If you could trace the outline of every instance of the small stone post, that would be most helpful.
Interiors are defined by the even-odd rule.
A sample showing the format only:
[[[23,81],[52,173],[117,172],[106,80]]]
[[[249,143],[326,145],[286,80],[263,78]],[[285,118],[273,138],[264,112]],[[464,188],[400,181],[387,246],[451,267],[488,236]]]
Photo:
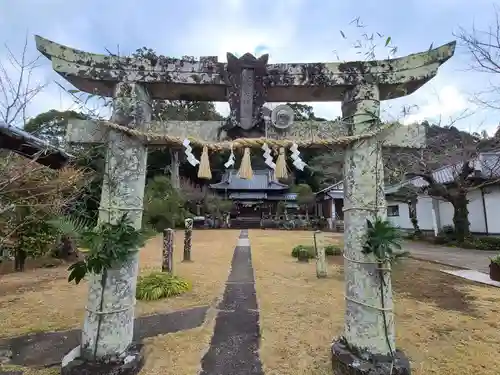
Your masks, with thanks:
[[[190,219],[185,219],[185,228],[184,245],[183,258],[183,262],[190,262],[191,260],[191,251],[192,239],[193,219],[188,218]]]
[[[173,261],[174,239],[174,230],[170,228],[164,229],[163,238],[163,250],[162,255],[163,253],[162,266],[162,272],[166,272],[173,273]]]
[[[327,278],[327,269],[325,249],[325,242],[324,233],[318,230],[314,234],[314,244],[316,251],[316,272],[317,278]]]

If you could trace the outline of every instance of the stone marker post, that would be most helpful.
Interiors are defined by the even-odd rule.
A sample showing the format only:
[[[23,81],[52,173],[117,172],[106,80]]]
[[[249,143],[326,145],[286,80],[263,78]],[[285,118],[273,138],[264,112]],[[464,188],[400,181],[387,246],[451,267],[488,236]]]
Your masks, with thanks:
[[[190,219],[185,219],[185,225],[184,242],[183,261],[186,262],[190,262],[191,260],[192,235],[193,223],[193,219],[188,218]]]
[[[319,230],[314,232],[314,244],[316,251],[316,272],[317,278],[327,278],[327,269],[325,249],[325,234]]]
[[[89,291],[80,347],[72,351],[62,360],[62,374],[90,373],[95,374],[108,373],[119,374],[126,370],[128,374],[135,374],[139,372],[143,362],[143,358],[139,348],[132,345],[134,326],[135,295],[138,270],[138,252],[132,252],[130,256],[123,264],[114,266],[103,274],[92,274],[88,276]],[[107,135],[106,164],[99,210],[99,223],[115,222],[126,213],[135,229],[141,229],[147,155],[147,148],[141,140],[110,129]],[[112,121],[142,131],[151,119],[150,97],[140,84],[120,82],[115,87]],[[73,360],[80,357],[83,361]]]
[[[162,256],[163,254],[162,265],[162,272],[166,272],[173,273],[173,261],[174,239],[174,230],[170,228],[164,229],[163,238],[163,249]]]

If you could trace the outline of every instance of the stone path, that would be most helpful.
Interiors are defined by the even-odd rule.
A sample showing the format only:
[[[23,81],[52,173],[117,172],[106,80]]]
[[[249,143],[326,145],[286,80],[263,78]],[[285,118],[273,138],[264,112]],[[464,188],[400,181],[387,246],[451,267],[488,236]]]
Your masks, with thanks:
[[[263,375],[262,365],[259,356],[259,342],[260,338],[259,315],[251,257],[250,244],[247,230],[242,230],[238,244],[234,252],[231,271],[227,281],[222,301],[218,307],[219,311],[216,320],[215,328],[209,349],[201,361],[202,370],[199,375],[241,375],[245,374]]]
[[[420,242],[406,241],[403,246],[404,249],[410,252],[412,258],[435,262],[440,264],[453,266],[458,268],[467,269],[471,269],[486,273],[489,273],[490,258],[499,254],[500,252],[463,249],[459,248],[453,248]]]
[[[17,365],[28,366],[54,366],[60,364],[63,356],[79,345],[81,332],[80,330],[69,330],[71,331],[49,332],[37,333],[13,338],[0,340],[0,364],[3,356],[4,358],[8,352],[11,357],[8,363]],[[166,314],[159,314],[141,317],[135,319],[134,334],[134,340],[139,341],[145,338],[170,333],[177,332],[198,327],[204,322],[208,306],[204,306]]]

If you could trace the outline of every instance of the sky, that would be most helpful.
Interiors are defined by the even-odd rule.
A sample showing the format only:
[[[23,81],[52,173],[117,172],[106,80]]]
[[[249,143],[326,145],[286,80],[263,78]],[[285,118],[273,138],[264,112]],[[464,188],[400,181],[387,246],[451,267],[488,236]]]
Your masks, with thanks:
[[[353,45],[357,40],[363,40],[362,34],[380,33],[385,36],[378,41],[377,58],[386,58],[388,51],[383,48],[387,35],[398,49],[396,57],[427,50],[431,44],[438,46],[455,39],[453,35],[460,26],[470,30],[474,22],[477,27],[486,27],[493,22],[494,4],[500,5],[500,0],[367,0],[363,1],[289,0],[186,0],[182,1],[166,0],[105,0],[68,1],[58,0],[0,0],[0,57],[0,61],[13,78],[18,73],[9,65],[6,44],[16,57],[20,56],[27,36],[27,58],[38,58],[33,36],[37,34],[56,42],[88,52],[129,54],[146,45],[163,55],[174,57],[189,56],[218,56],[220,61],[225,61],[226,51],[241,55],[248,51],[255,54],[270,53],[269,63],[302,62],[328,62],[342,60],[360,60]],[[415,93],[408,97],[382,102],[382,118],[397,119],[408,123],[425,119],[447,125],[452,122],[462,130],[493,132],[500,122],[500,112],[479,107],[471,99],[475,93],[485,90],[492,77],[470,70],[471,61],[464,48],[458,46],[454,57],[441,67],[437,76]],[[41,56],[31,78],[32,83],[48,85],[32,99],[26,113],[31,116],[51,109],[78,109],[72,98],[61,86],[70,87],[62,78],[52,71],[49,61]],[[317,116],[333,119],[340,115],[340,102],[312,103]],[[216,103],[217,107],[222,114],[228,113],[228,103]],[[403,119],[401,112],[404,106],[412,106],[412,112]],[[358,28],[349,22],[358,17],[365,27]],[[466,110],[470,115],[456,122],[463,114]]]

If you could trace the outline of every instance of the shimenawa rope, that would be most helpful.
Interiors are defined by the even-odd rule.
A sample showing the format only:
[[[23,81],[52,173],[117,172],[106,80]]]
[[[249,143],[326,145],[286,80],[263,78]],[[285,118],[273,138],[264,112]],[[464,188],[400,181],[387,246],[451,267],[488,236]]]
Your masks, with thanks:
[[[262,145],[266,144],[271,147],[279,148],[283,147],[287,148],[291,147],[294,143],[300,148],[317,147],[326,147],[334,145],[347,145],[351,143],[376,136],[396,125],[391,123],[380,127],[377,129],[361,134],[356,135],[340,136],[336,138],[305,140],[296,140],[261,138],[239,138],[231,141],[215,142],[209,142],[191,137],[187,137],[191,145],[201,147],[206,147],[212,151],[221,151],[233,149],[262,147]],[[149,141],[156,140],[161,140],[170,145],[181,146],[185,138],[177,137],[162,133],[158,133],[134,129],[108,121],[101,121],[102,124],[112,129],[140,138],[144,138]]]

